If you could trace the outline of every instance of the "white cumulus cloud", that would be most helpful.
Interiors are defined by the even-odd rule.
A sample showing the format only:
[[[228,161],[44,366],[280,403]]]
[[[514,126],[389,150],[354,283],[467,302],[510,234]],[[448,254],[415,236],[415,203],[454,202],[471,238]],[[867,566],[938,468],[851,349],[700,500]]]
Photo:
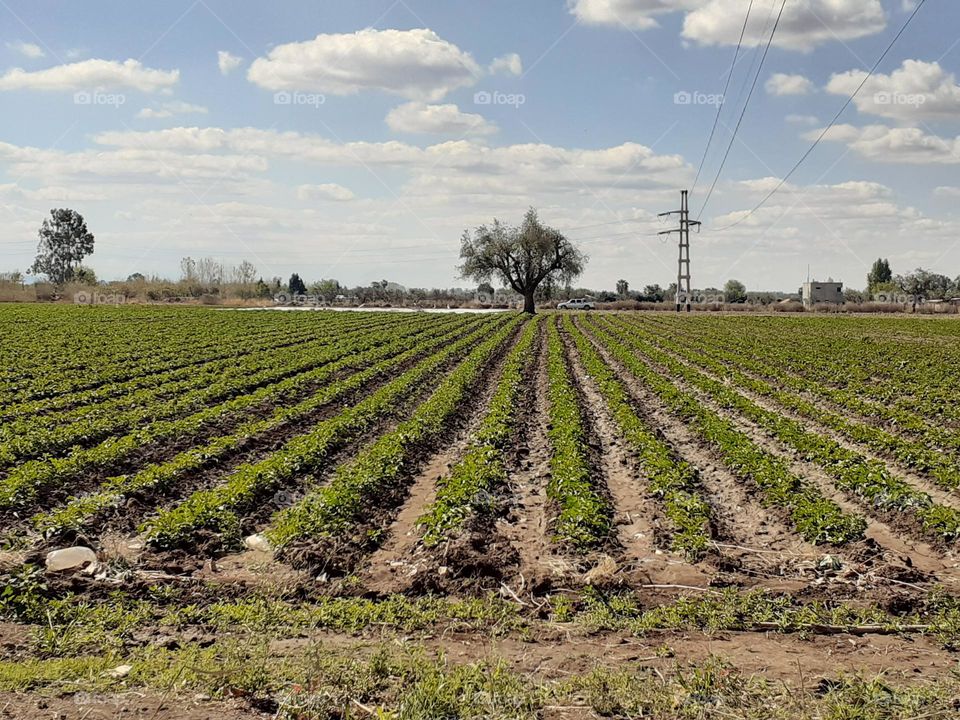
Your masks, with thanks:
[[[766,81],[765,88],[769,94],[777,96],[802,95],[808,94],[813,90],[814,86],[811,80],[802,75],[794,74],[775,73]]]
[[[492,74],[502,73],[517,76],[523,75],[523,65],[521,57],[515,53],[511,53],[496,58],[491,64],[488,71]]]
[[[792,2],[788,0],[773,40],[773,46],[792,50],[809,51],[818,46],[830,42],[850,40],[878,33],[886,27],[886,17],[880,0],[805,0]],[[743,26],[745,3],[741,0],[708,0],[697,3],[699,7],[686,15],[684,22],[683,37],[706,45],[736,45]],[[767,42],[770,26],[767,22],[771,6],[774,13],[779,12],[780,3],[756,3],[743,42],[750,46]]]
[[[454,104],[432,105],[413,101],[391,109],[386,118],[386,123],[394,132],[465,136],[489,135],[497,131],[496,125],[488,121],[479,114],[464,113]]]
[[[298,186],[297,191],[297,198],[304,201],[317,200],[331,200],[341,202],[351,201],[356,197],[353,191],[341,185],[334,183],[323,183],[325,184],[311,185],[307,184]]]
[[[695,9],[702,4],[701,0],[571,0],[568,4],[573,15],[580,21],[586,24],[620,26],[635,30],[645,30],[658,26],[656,16],[679,11]]]
[[[147,92],[169,89],[179,81],[179,70],[161,70],[144,67],[139,61],[131,59],[121,62],[98,59],[84,61],[52,67],[36,71],[26,71],[17,67],[0,76],[0,90],[15,90],[26,89],[56,91],[123,88],[129,88]]]
[[[747,4],[744,0],[567,0],[571,12],[581,23],[625,28],[631,30],[647,30],[658,26],[658,16],[684,12],[683,37],[703,45],[733,45],[739,40]],[[824,43],[849,40],[877,33],[886,28],[886,17],[880,0],[788,0],[773,40],[773,46],[793,50],[808,51]],[[775,0],[755,2],[743,41],[748,47],[766,42],[773,21],[772,16],[781,6]]]
[[[156,107],[144,108],[137,113],[137,118],[148,119],[161,119],[183,114],[205,114],[209,111],[206,107],[181,101],[173,101],[171,102],[163,103]]]
[[[314,91],[336,95],[350,95],[365,90],[376,90],[418,100],[437,101],[454,89],[472,85],[483,72],[472,56],[428,29],[398,30],[365,29],[351,34],[321,34],[312,40],[283,44],[272,49],[266,57],[257,58],[250,67],[247,76],[250,81],[266,89]]]
[[[10,42],[6,43],[6,47],[30,59],[39,59],[45,57],[46,54],[42,48],[36,44],[20,41],[16,42]]]
[[[242,63],[242,58],[227,51],[222,51],[222,50],[217,53],[219,71],[224,75],[227,75],[231,72],[239,67]]]
[[[853,150],[865,158],[879,162],[909,164],[960,164],[960,138],[945,138],[927,133],[918,128],[893,128],[881,125],[872,125],[859,128],[848,124],[835,126],[825,135],[825,140],[845,143]],[[823,130],[815,130],[806,135],[807,139],[815,139]]]
[[[890,74],[874,74],[867,82],[854,100],[858,111],[897,120],[940,119],[953,119],[960,113],[960,87],[957,83],[955,75],[944,70],[938,63],[909,59]],[[826,90],[833,94],[848,96],[854,92],[866,76],[865,71],[852,70],[847,72],[833,75],[827,85]]]

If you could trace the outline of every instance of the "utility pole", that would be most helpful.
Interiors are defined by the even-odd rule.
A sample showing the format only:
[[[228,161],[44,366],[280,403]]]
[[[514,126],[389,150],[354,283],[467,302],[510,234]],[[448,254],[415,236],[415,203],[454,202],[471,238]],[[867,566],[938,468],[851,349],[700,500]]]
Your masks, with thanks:
[[[700,227],[701,222],[689,220],[688,190],[681,190],[681,209],[658,214],[658,217],[665,217],[675,214],[679,215],[680,228],[659,232],[658,235],[668,235],[675,232],[679,233],[679,246],[678,269],[676,299],[676,309],[678,313],[684,306],[687,312],[691,312],[691,296],[690,243],[690,226]]]

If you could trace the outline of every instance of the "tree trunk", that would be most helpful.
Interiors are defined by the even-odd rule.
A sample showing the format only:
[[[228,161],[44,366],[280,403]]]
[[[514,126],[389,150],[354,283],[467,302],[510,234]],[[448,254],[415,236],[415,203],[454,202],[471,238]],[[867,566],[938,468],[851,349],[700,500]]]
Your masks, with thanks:
[[[534,296],[534,292],[530,291],[524,295],[524,312],[532,315],[536,313],[535,307]]]

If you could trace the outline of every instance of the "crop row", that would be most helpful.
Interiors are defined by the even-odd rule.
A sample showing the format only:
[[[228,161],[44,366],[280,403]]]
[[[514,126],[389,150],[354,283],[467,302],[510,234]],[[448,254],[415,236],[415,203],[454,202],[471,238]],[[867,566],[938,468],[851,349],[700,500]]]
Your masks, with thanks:
[[[298,368],[298,373],[281,367],[283,377],[277,382],[237,396],[237,390],[230,390],[231,399],[182,418],[152,423],[123,436],[113,437],[94,447],[77,449],[66,457],[29,461],[13,469],[0,483],[0,510],[25,507],[36,501],[40,493],[49,488],[79,479],[94,469],[113,467],[144,447],[175,438],[182,438],[198,432],[208,426],[266,402],[277,402],[302,388],[328,380],[338,372],[355,365],[355,354],[384,342],[382,336],[369,336],[357,338],[352,343],[329,349],[307,363],[316,367],[303,367],[303,360],[294,358],[291,367]]]
[[[274,344],[283,345],[288,339],[306,342],[335,328],[346,328],[365,319],[332,318],[318,326],[307,318],[284,318],[253,313],[227,313],[204,310],[174,312],[157,319],[132,307],[119,312],[106,312],[115,322],[97,322],[102,315],[99,309],[61,309],[54,322],[39,326],[29,319],[15,336],[20,350],[15,362],[20,374],[3,384],[2,400],[29,401],[97,388],[203,363],[209,358],[243,357],[247,341],[269,340],[271,336]],[[81,310],[66,315],[66,310]]]
[[[305,328],[294,333],[278,329],[262,334],[235,337],[204,352],[196,348],[182,348],[182,357],[174,356],[171,361],[171,369],[139,374],[130,379],[75,392],[64,392],[56,396],[11,403],[0,412],[0,438],[27,431],[29,427],[19,423],[11,425],[10,421],[34,416],[34,422],[47,421],[35,417],[41,414],[52,418],[59,424],[90,412],[110,413],[182,392],[209,382],[208,378],[232,369],[241,357],[253,357],[261,353],[277,354],[333,342],[347,335],[384,328],[374,317],[363,322],[347,325],[337,324],[321,326],[322,332],[315,328]],[[140,359],[128,361],[126,368],[136,371],[144,361]],[[70,369],[56,363],[56,373],[69,376]],[[184,365],[184,358],[189,358],[189,363]]]
[[[133,494],[148,492],[163,492],[178,480],[218,463],[241,448],[252,439],[304,420],[317,409],[328,406],[402,366],[418,356],[430,353],[463,332],[460,326],[451,333],[446,325],[439,325],[417,338],[412,348],[402,351],[411,345],[411,338],[402,336],[385,345],[358,352],[329,366],[328,375],[347,368],[365,368],[349,376],[326,385],[317,393],[294,405],[278,407],[271,416],[246,422],[227,435],[215,438],[202,446],[189,449],[164,462],[152,464],[131,475],[123,475],[107,479],[96,492],[74,498],[65,507],[36,515],[33,519],[33,527],[48,536],[69,528],[78,529],[105,510],[116,506]]]
[[[725,342],[749,355],[756,354],[765,357],[797,374],[901,411],[909,412],[936,424],[945,420],[955,424],[960,420],[960,391],[957,387],[952,370],[960,361],[955,342],[936,342],[932,332],[942,324],[931,320],[916,327],[899,323],[888,318],[877,321],[858,319],[854,328],[850,319],[827,321],[821,318],[787,325],[763,322],[751,324],[749,334],[738,329],[738,322],[724,328]],[[955,332],[948,321],[944,332]]]
[[[698,473],[695,467],[677,456],[671,447],[658,438],[654,430],[638,416],[628,390],[568,315],[564,320],[565,328],[575,342],[584,370],[592,377],[623,436],[637,457],[648,480],[650,493],[662,500],[667,514],[674,527],[672,546],[674,550],[685,553],[691,560],[696,560],[707,550],[711,536],[709,503],[703,498]]]
[[[870,505],[884,511],[906,511],[914,514],[925,532],[939,539],[953,541],[960,533],[960,511],[934,503],[929,495],[917,491],[901,479],[893,476],[882,462],[872,460],[842,446],[831,438],[809,431],[799,422],[763,407],[719,381],[677,360],[631,333],[629,328],[618,322],[621,331],[628,333],[631,345],[651,360],[708,395],[722,407],[734,410],[755,423],[772,437],[797,451],[800,456],[821,466],[833,479],[838,488],[861,498]]]
[[[813,358],[801,368],[791,367],[793,352],[781,343],[745,344],[743,340],[713,328],[712,332],[701,329],[697,331],[685,326],[682,337],[712,355],[728,359],[758,375],[792,390],[826,400],[846,411],[884,424],[888,430],[915,436],[931,447],[948,449],[955,454],[960,453],[960,432],[942,427],[936,420],[936,415],[920,414],[886,401],[871,400],[847,388],[834,387],[829,381],[832,377],[822,368],[818,370],[819,361]],[[657,327],[676,337],[680,328],[676,326],[663,326],[659,323],[644,323],[645,327]],[[878,356],[874,362],[880,366],[886,361]]]
[[[588,450],[587,433],[580,403],[567,362],[565,348],[557,326],[558,317],[552,317],[548,325],[547,338],[547,358],[549,421],[547,434],[551,450],[550,477],[547,487],[547,494],[560,508],[553,527],[555,539],[580,551],[599,546],[608,540],[612,521],[612,507],[591,478],[592,474]]]
[[[337,415],[316,425],[312,430],[291,440],[266,459],[237,468],[220,484],[213,488],[197,491],[179,504],[163,511],[143,526],[152,544],[162,547],[177,546],[190,541],[197,530],[206,529],[224,534],[224,543],[228,545],[239,540],[240,516],[253,508],[268,494],[314,475],[323,468],[333,452],[359,437],[367,429],[389,416],[392,411],[424,383],[430,381],[443,366],[503,323],[503,317],[482,322],[480,328],[432,355],[353,406],[346,408]]]
[[[700,436],[715,448],[725,465],[738,476],[751,481],[760,489],[767,504],[782,508],[788,512],[795,528],[808,542],[841,544],[862,538],[867,524],[862,517],[847,514],[835,503],[823,496],[818,489],[791,472],[785,461],[761,448],[731,422],[710,409],[693,396],[679,388],[637,356],[638,344],[630,339],[625,328],[619,328],[618,334],[614,335],[609,324],[594,321],[589,324],[598,341],[612,356],[657,396],[669,409],[686,421],[691,431]],[[629,346],[620,340],[625,336]]]
[[[362,546],[377,543],[379,528],[370,529],[364,538],[355,535],[371,524],[369,517],[375,510],[394,506],[403,489],[405,475],[416,460],[418,450],[426,447],[446,429],[489,364],[492,356],[516,331],[523,318],[515,315],[508,323],[477,346],[442,380],[430,396],[418,406],[409,418],[401,423],[391,432],[385,433],[351,460],[337,468],[329,483],[308,493],[302,501],[278,514],[266,535],[280,549],[298,542],[328,539],[343,541],[351,536]]]
[[[449,539],[460,532],[469,518],[490,512],[494,509],[493,494],[508,481],[504,451],[511,439],[517,432],[518,403],[524,386],[524,375],[532,360],[534,347],[540,327],[539,317],[526,325],[517,343],[506,359],[499,381],[486,413],[462,457],[438,483],[435,500],[418,520],[418,524],[423,530],[423,543],[430,547]]]
[[[229,372],[214,373],[203,378],[204,382],[193,389],[163,402],[151,402],[151,391],[144,391],[145,397],[137,397],[138,403],[124,411],[112,412],[96,407],[87,412],[83,411],[75,422],[62,424],[55,418],[28,418],[6,431],[10,434],[0,446],[0,467],[43,455],[55,456],[77,445],[86,446],[130,429],[197,411],[212,403],[244,393],[338,358],[344,354],[341,344],[322,342],[276,356],[268,352],[245,358],[231,367]],[[381,331],[382,335],[361,332],[345,337],[348,348],[354,339],[389,336],[389,331]]]
[[[737,362],[748,367],[756,367],[749,360],[721,351],[687,343],[677,343],[658,335],[654,341],[658,345],[753,393],[773,400],[789,410],[839,432],[851,440],[862,444],[875,451],[889,456],[920,472],[929,474],[937,483],[948,489],[960,488],[960,464],[957,460],[921,443],[909,440],[869,424],[853,420],[807,400],[803,397],[747,375],[736,367]],[[813,390],[812,383],[797,379],[791,386],[801,385],[805,390]],[[711,355],[723,358],[723,362],[713,359]]]

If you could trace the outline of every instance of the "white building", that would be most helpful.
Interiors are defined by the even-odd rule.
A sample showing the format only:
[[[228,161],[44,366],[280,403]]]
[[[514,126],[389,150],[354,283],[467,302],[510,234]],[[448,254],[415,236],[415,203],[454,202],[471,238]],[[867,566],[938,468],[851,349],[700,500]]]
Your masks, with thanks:
[[[805,282],[801,289],[801,293],[802,301],[805,307],[811,307],[817,304],[844,304],[845,300],[843,292],[843,282],[833,282],[832,280],[827,282],[811,281]]]

